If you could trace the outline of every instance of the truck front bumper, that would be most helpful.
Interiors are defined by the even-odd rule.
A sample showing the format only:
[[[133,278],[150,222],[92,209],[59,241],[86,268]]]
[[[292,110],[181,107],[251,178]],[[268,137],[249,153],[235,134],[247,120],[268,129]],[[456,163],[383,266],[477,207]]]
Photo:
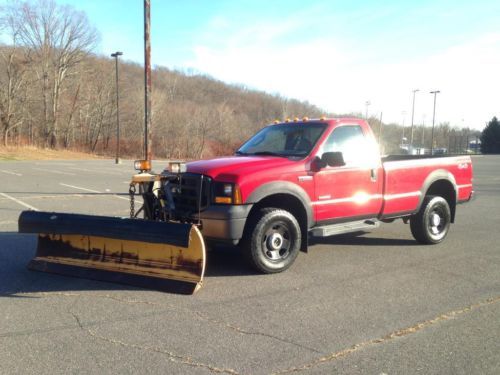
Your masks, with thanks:
[[[201,230],[203,235],[207,242],[220,243],[230,243],[236,245],[242,237],[246,221],[253,206],[252,204],[248,205],[234,205],[222,206],[224,205],[211,206],[199,214],[201,215],[194,215],[194,220],[201,220]]]

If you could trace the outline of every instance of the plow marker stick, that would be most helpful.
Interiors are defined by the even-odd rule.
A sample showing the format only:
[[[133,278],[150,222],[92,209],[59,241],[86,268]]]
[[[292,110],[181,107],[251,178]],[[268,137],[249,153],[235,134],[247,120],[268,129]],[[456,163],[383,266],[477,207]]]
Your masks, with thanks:
[[[169,223],[111,217],[47,212],[23,211],[19,218],[19,233],[38,233],[37,251],[34,259],[28,265],[28,269],[65,275],[127,284],[157,290],[186,294],[191,294],[201,287],[205,268],[205,247],[201,233],[196,227],[189,224]]]

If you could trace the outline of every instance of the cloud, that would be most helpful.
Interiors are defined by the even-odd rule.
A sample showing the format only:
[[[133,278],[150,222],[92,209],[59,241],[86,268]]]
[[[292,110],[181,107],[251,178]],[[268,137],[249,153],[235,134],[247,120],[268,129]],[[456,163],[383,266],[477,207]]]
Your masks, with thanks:
[[[421,89],[416,98],[415,123],[420,122],[424,115],[429,125],[432,117],[433,97],[428,92],[435,89],[442,91],[437,99],[436,122],[449,122],[453,125],[481,128],[494,115],[499,115],[498,95],[496,91],[500,85],[498,70],[500,63],[500,34],[492,33],[476,36],[459,44],[431,52],[420,50],[412,58],[399,55],[398,49],[384,48],[378,51],[362,41],[355,45],[349,40],[327,34],[304,37],[301,33],[306,32],[314,20],[294,15],[278,22],[261,20],[246,27],[242,25],[237,28],[232,21],[225,19],[214,20],[202,43],[193,47],[194,58],[185,64],[227,82],[238,83],[269,92],[308,101],[330,111],[338,113],[359,112],[364,113],[366,100],[371,100],[370,113],[378,117],[383,111],[385,121],[402,122],[404,116],[406,125],[410,124],[412,89]]]

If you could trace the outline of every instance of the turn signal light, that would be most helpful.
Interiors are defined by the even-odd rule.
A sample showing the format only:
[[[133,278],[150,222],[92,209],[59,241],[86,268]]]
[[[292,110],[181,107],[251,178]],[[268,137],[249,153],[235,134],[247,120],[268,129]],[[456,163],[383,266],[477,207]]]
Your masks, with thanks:
[[[230,197],[215,197],[215,203],[222,204],[232,204],[232,198]]]
[[[234,205],[242,204],[242,197],[240,189],[237,184],[220,182],[215,182],[214,187],[214,202],[218,204],[236,204]]]

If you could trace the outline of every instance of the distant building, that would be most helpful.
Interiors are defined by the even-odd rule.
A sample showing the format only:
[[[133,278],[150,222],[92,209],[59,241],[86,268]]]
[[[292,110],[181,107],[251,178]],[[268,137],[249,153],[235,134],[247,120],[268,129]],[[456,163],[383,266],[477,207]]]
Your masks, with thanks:
[[[469,141],[468,146],[468,152],[469,150],[472,152],[477,153],[480,151],[481,145],[481,141],[478,139],[473,140]]]
[[[436,155],[440,155],[448,153],[448,152],[447,148],[435,148],[433,151],[434,154]]]
[[[422,147],[414,147],[409,149],[409,154],[414,155],[423,155],[430,154],[430,149]]]

